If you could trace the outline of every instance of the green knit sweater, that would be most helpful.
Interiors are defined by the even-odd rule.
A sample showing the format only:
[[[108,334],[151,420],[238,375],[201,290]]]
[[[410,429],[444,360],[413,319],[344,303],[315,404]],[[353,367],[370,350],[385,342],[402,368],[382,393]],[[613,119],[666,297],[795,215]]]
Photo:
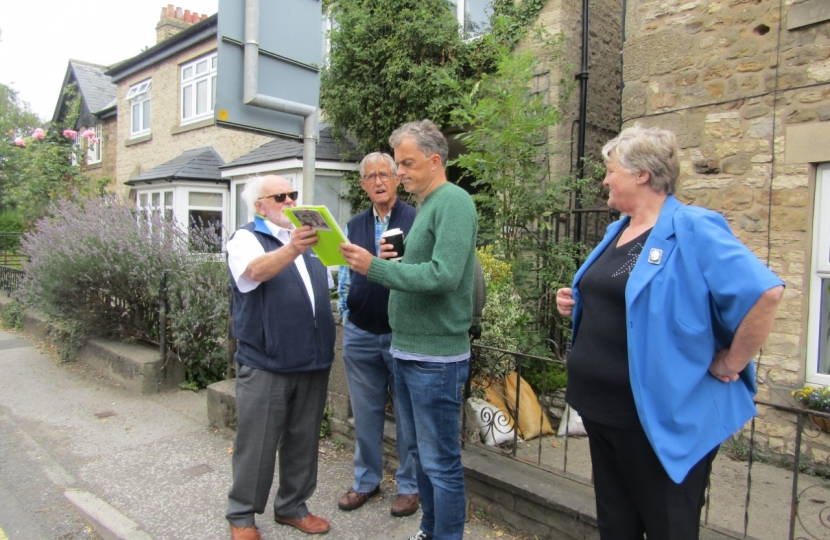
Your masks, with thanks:
[[[468,332],[471,325],[477,219],[475,207],[469,194],[454,184],[444,183],[429,194],[423,202],[405,242],[404,256],[400,263],[374,258],[369,268],[368,279],[390,289],[389,306],[389,320],[393,333],[392,346],[402,351],[437,356],[453,356],[469,351],[470,344]]]

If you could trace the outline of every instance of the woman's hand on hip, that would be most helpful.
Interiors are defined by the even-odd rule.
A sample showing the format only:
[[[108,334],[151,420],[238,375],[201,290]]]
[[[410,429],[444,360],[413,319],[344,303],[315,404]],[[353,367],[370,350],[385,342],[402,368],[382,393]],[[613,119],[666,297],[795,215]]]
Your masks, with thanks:
[[[572,296],[572,288],[561,288],[557,290],[556,297],[556,303],[559,314],[565,316],[571,316],[575,302]]]
[[[727,383],[737,381],[739,377],[739,371],[735,371],[734,366],[730,366],[730,362],[727,360],[731,349],[728,348],[717,351],[709,368],[710,374],[722,382]]]

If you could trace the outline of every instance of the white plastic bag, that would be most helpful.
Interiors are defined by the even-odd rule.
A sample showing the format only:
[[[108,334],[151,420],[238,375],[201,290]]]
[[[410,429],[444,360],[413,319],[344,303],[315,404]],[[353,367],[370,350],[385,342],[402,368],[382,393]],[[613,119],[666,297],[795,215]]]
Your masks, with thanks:
[[[469,398],[468,404],[473,416],[472,420],[479,429],[480,438],[485,444],[499,446],[506,443],[513,443],[514,431],[504,413],[497,407],[484,400],[476,398]]]
[[[581,417],[575,410],[571,409],[570,405],[566,404],[561,421],[559,426],[557,435],[560,437],[566,437],[566,426],[567,428],[567,436],[583,436],[587,435]]]

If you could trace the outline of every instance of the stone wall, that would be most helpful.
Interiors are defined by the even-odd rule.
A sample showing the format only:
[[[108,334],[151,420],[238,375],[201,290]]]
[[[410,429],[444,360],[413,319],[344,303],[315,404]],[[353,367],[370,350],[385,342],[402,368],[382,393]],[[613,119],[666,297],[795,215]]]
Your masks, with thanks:
[[[212,146],[227,163],[273,139],[268,137],[214,126],[211,121],[191,124],[188,130],[182,131],[180,124],[180,65],[216,51],[216,40],[209,40],[166,60],[163,64],[152,66],[120,82],[118,86],[118,117],[124,120],[118,123],[118,138],[119,144],[116,176],[119,188],[119,194],[126,197],[129,191],[124,182],[182,154],[186,150]],[[130,87],[148,78],[152,79],[151,93],[152,97],[151,134],[148,140],[135,144],[130,139],[130,104],[125,98]]]
[[[817,18],[809,25],[794,27],[790,10],[819,9],[825,0],[721,0],[666,0],[662,1],[628,0],[626,13],[622,102],[622,119],[624,128],[636,122],[668,128],[677,132],[681,148],[681,200],[722,212],[737,235],[788,284],[778,311],[776,324],[764,348],[759,365],[759,398],[782,404],[790,403],[790,389],[803,383],[805,375],[807,312],[815,164],[786,160],[787,131],[798,124],[823,122],[830,119],[830,20]],[[792,454],[792,419],[761,407],[756,441],[777,452]],[[813,441],[814,457],[827,456],[827,435]],[[826,147],[830,140],[811,142]]]
[[[538,40],[527,39],[520,43],[519,48],[531,48],[539,60],[539,89],[547,91],[550,104],[559,108],[562,113],[562,123],[551,128],[548,135],[553,147],[550,159],[551,178],[558,179],[568,175],[576,165],[578,133],[580,87],[575,77],[580,71],[582,62],[582,0],[548,0],[540,12],[537,24],[542,26],[551,36],[562,35],[563,43],[559,50],[561,57],[553,58],[542,48]],[[616,135],[620,123],[621,39],[622,10],[620,2],[613,0],[590,0],[589,9],[588,80],[586,138],[586,157],[601,160],[600,150],[605,143]]]

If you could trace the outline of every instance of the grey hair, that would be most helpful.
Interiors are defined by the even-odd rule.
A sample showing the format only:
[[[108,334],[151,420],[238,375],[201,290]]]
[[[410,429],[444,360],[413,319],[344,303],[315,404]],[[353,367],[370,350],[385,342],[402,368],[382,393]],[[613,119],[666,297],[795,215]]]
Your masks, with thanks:
[[[256,210],[255,203],[259,198],[261,196],[265,181],[265,177],[261,176],[256,176],[249,179],[240,196],[247,206],[249,214],[256,214]]]
[[[657,127],[646,128],[639,124],[625,129],[615,138],[607,143],[602,149],[602,153],[607,162],[610,158],[610,153],[614,152],[617,159],[625,168],[634,173],[643,172],[649,172],[649,186],[655,191],[660,193],[673,194],[676,190],[680,171],[678,142],[675,134],[671,131]]]
[[[403,138],[412,136],[415,140],[417,148],[426,155],[438,154],[441,159],[442,166],[446,167],[448,156],[448,144],[446,139],[435,123],[428,119],[408,123],[401,126],[393,132],[389,139],[389,145],[394,149],[401,143]]]
[[[386,163],[390,168],[391,174],[396,175],[397,171],[397,165],[395,162],[393,157],[388,154],[379,152],[373,152],[365,156],[360,163],[359,168],[359,174],[362,179],[365,175],[365,167],[371,163]]]

